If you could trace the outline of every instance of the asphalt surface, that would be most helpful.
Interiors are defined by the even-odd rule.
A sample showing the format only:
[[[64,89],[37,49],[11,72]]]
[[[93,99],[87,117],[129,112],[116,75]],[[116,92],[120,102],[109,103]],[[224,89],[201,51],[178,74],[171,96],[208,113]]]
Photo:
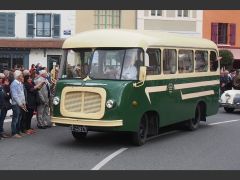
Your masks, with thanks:
[[[82,142],[75,141],[72,136],[69,128],[65,127],[54,127],[43,130],[37,130],[37,133],[33,135],[27,135],[19,139],[7,138],[0,141],[0,170],[91,170],[98,164],[100,170],[240,170],[240,110],[228,115],[221,107],[218,114],[207,118],[207,123],[201,123],[199,130],[191,132],[177,129],[163,133],[159,136],[148,141],[144,146],[138,147],[133,146],[129,141],[129,136],[125,134],[90,132],[86,140]],[[115,152],[122,148],[127,148],[116,156],[110,156]],[[10,133],[10,122],[5,122],[5,130]],[[211,123],[225,122],[221,124],[213,124]],[[35,127],[35,119],[33,119],[33,126]],[[237,120],[228,122],[230,120]]]

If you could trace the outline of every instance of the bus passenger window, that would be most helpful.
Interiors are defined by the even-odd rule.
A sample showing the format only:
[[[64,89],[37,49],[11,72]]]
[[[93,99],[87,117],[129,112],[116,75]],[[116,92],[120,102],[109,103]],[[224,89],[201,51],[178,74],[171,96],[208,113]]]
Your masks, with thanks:
[[[175,49],[164,49],[163,52],[163,73],[166,74],[175,74],[177,69],[177,54]]]
[[[208,52],[206,51],[201,51],[197,50],[196,52],[195,50],[195,71],[198,72],[207,72],[208,70]]]
[[[218,67],[218,62],[216,54],[214,51],[211,51],[210,54],[210,71],[217,71]]]
[[[179,50],[178,57],[178,69],[179,73],[188,73],[193,72],[194,66],[193,55],[193,51],[191,50]]]
[[[147,75],[156,75],[161,74],[161,62],[160,60],[161,54],[159,49],[147,49],[147,52],[149,56],[149,67],[147,67]]]

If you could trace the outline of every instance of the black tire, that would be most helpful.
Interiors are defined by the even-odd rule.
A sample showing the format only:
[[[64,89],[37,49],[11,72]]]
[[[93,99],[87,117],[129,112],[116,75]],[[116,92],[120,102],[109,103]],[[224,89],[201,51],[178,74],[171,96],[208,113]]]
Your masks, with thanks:
[[[148,133],[148,120],[147,115],[144,115],[141,120],[138,128],[137,132],[134,132],[132,137],[133,139],[133,144],[139,146],[143,145],[146,141]]]
[[[193,131],[197,129],[198,129],[202,114],[201,107],[198,105],[196,108],[195,113],[195,117],[189,120],[188,119],[186,126],[187,124],[187,129],[191,131]]]
[[[232,108],[224,107],[224,109],[227,113],[231,113],[236,109]]]
[[[72,133],[73,137],[77,140],[84,140],[86,137],[88,132],[78,132],[72,131]]]

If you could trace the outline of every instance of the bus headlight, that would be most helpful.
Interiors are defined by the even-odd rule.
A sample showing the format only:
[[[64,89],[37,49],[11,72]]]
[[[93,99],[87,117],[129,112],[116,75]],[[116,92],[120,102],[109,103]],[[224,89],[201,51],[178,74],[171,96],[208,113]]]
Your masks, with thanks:
[[[115,101],[114,101],[110,99],[110,101],[109,99],[106,103],[106,107],[110,109],[114,107],[115,103]]]
[[[54,97],[53,102],[54,105],[58,105],[60,101],[59,97],[55,96],[57,97]]]

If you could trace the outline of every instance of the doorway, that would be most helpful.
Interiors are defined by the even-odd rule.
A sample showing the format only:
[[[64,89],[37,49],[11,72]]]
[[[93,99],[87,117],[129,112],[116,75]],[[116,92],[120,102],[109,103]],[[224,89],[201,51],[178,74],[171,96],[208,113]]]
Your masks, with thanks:
[[[47,68],[49,73],[53,68],[54,65],[60,65],[61,55],[47,55]]]

